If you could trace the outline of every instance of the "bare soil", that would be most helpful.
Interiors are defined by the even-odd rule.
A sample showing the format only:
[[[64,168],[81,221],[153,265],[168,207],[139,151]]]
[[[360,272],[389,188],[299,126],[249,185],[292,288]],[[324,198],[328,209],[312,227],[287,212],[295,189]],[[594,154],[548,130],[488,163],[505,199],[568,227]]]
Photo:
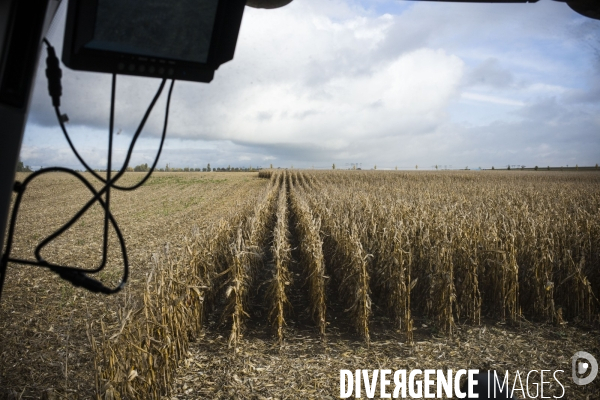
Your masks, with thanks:
[[[361,339],[352,335],[348,324],[332,322],[326,343],[321,341],[315,329],[289,329],[284,345],[279,347],[274,337],[266,339],[263,331],[249,331],[239,344],[237,353],[227,347],[227,333],[208,329],[204,335],[189,351],[188,357],[180,367],[171,399],[340,399],[340,370],[372,369],[408,370],[441,369],[445,371],[463,369],[495,370],[499,372],[509,371],[511,387],[518,370],[525,386],[525,375],[531,370],[564,370],[556,375],[564,387],[565,399],[597,399],[600,388],[598,379],[586,386],[576,386],[571,379],[571,355],[583,349],[593,354],[600,354],[600,332],[566,326],[559,329],[550,326],[525,322],[519,327],[511,327],[490,322],[477,326],[460,326],[453,337],[442,336],[429,329],[428,321],[416,321],[415,346],[406,345],[404,335],[389,330],[373,329],[371,345],[367,347]],[[560,397],[564,390],[553,381],[544,385],[544,396]],[[532,374],[529,388],[531,396],[535,393],[534,383],[540,384],[540,374]],[[546,372],[544,381],[548,382],[553,377]],[[516,392],[514,397],[525,398],[520,392]]]

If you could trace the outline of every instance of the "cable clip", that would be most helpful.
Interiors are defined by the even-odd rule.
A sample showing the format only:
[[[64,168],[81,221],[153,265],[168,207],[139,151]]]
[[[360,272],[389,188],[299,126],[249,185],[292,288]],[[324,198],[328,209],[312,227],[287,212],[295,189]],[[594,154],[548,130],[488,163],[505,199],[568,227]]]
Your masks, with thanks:
[[[15,193],[19,193],[23,191],[23,187],[22,182],[19,181],[15,181],[13,185],[13,190]]]
[[[89,277],[85,274],[79,271],[75,271],[63,268],[51,267],[53,271],[60,275],[61,278],[70,282],[75,286],[80,287],[92,292],[97,293],[111,294],[111,290],[105,286],[99,281],[95,279]]]

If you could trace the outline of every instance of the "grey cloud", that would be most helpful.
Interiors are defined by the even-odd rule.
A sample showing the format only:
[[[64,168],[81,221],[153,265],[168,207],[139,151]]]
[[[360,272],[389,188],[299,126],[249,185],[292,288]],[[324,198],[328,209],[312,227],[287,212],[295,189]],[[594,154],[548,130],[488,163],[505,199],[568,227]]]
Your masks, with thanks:
[[[542,123],[554,120],[564,114],[564,110],[558,103],[555,97],[538,100],[537,102],[530,104],[515,112],[516,114],[529,120],[537,121]]]
[[[600,43],[600,33],[598,30],[598,21],[587,18],[583,19],[580,19],[568,25],[566,29],[567,33],[571,36],[573,40],[578,41],[585,40],[592,48],[599,49]]]
[[[261,112],[257,113],[256,119],[260,120],[258,121],[262,121],[271,120],[273,116],[274,115],[270,112],[268,112],[264,111],[266,112]]]
[[[295,113],[293,114],[293,118],[301,120],[303,120],[306,118],[311,116],[320,114],[320,112],[316,110],[312,109],[311,109]]]
[[[499,60],[495,58],[489,58],[474,68],[465,75],[465,86],[485,86],[500,89],[507,88],[513,85],[515,79],[511,71],[506,68],[503,68]]]
[[[55,166],[59,165],[75,169],[83,169],[83,167],[78,161],[68,146],[59,147],[49,146],[39,146],[23,144],[21,152],[21,159],[26,160],[25,164],[32,166],[36,168],[43,167]],[[86,161],[91,166],[97,168],[106,166],[106,156],[103,151],[102,153],[87,149],[80,149],[79,153]]]
[[[373,69],[379,61],[377,54],[373,54],[373,51],[367,49],[347,48],[343,48],[333,49],[332,53],[318,60],[313,59],[308,62],[303,73],[303,82],[306,86],[313,87],[317,87],[342,76],[349,77],[369,76],[373,71]]]
[[[312,164],[335,159],[337,158],[336,153],[337,152],[314,143],[307,143],[291,144],[282,142],[278,143],[259,144],[241,141],[235,141],[234,143],[252,153],[259,154],[266,154],[275,157],[274,164],[293,163],[299,167],[306,167]]]
[[[581,90],[573,91],[569,93],[565,96],[567,101],[574,103],[593,103],[597,104],[600,100],[600,85],[596,85],[587,91]]]
[[[393,24],[388,30],[385,39],[377,48],[376,53],[377,57],[384,60],[393,58],[400,54],[412,51],[428,45],[435,32],[434,24],[431,24],[430,21],[424,21],[403,14],[399,16],[394,16]],[[411,10],[406,13],[410,14]]]
[[[383,107],[384,104],[382,100],[380,99],[378,99],[378,100],[374,102],[369,105],[370,108],[378,108]]]
[[[572,125],[578,127],[579,130],[585,128],[579,124],[583,121],[587,121],[594,125],[592,116],[596,114],[592,110],[580,107],[577,104],[573,105],[568,102],[559,101],[556,97],[549,97],[543,98],[529,104],[514,112],[514,114],[524,118],[524,119],[540,125],[551,125],[564,127],[564,132],[572,131],[568,127]],[[599,107],[596,107],[596,113]]]
[[[255,166],[263,164],[263,160],[271,149],[258,146],[248,146],[228,141],[212,141],[210,147],[199,147],[196,141],[175,141],[167,139],[156,167],[164,168],[167,162],[173,167],[204,167],[209,163],[214,167],[225,167],[229,165],[234,167],[249,166]],[[34,143],[24,143],[21,154],[27,165],[40,166],[60,165],[78,170],[83,168],[67,146],[49,145],[40,146]],[[155,158],[158,146],[158,140],[154,138],[141,140],[140,146],[136,146],[129,165],[133,166],[145,163],[151,164]],[[106,154],[84,146],[78,149],[83,158],[94,168],[106,168]],[[115,149],[114,161],[115,167],[121,167],[126,149]]]
[[[516,123],[502,123],[495,126],[472,128],[469,132],[470,142],[467,148],[473,151],[475,162],[491,165],[522,164],[543,165],[564,165],[569,164],[594,165],[597,161],[600,150],[600,143],[597,132],[599,127],[589,117],[563,125],[548,124],[537,121],[523,121]]]
[[[598,68],[598,74],[588,81],[589,85],[587,89],[573,89],[567,92],[564,96],[565,101],[569,103],[576,104],[593,104],[600,105],[600,68]]]

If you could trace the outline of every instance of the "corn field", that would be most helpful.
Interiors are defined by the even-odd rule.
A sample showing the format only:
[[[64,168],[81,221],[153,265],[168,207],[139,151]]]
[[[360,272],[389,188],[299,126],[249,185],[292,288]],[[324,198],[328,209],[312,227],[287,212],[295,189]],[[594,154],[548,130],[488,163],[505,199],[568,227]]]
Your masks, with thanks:
[[[458,324],[480,325],[484,318],[515,326],[526,320],[559,325],[569,321],[596,325],[600,320],[600,177],[593,173],[562,174],[473,172],[416,173],[372,171],[328,171],[268,170],[259,172],[267,184],[259,197],[240,200],[230,215],[192,237],[181,254],[158,253],[153,256],[154,268],[148,276],[143,300],[124,306],[119,315],[122,323],[115,333],[102,327],[103,337],[89,336],[96,354],[97,390],[107,398],[119,398],[119,393],[135,398],[158,397],[169,392],[175,368],[182,359],[191,341],[200,333],[208,318],[216,318],[229,331],[229,346],[234,354],[245,331],[257,293],[268,312],[264,314],[276,343],[284,343],[288,322],[296,317],[291,302],[293,291],[306,291],[307,307],[315,330],[326,341],[331,313],[340,314],[369,347],[375,317],[404,335],[407,343],[413,342],[414,318],[428,318],[440,333],[452,335]]]

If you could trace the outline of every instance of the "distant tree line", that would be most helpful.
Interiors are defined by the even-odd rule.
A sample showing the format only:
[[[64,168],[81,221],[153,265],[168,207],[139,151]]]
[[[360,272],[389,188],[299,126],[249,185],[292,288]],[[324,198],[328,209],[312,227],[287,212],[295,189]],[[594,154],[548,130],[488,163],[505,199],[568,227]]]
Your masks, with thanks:
[[[32,170],[30,166],[25,166],[23,162],[24,161],[19,160],[17,164],[16,171],[17,172],[32,172]]]
[[[254,172],[259,170],[259,167],[231,167],[230,165],[227,167],[219,167],[211,168],[210,163],[206,167],[200,168],[188,167],[180,168],[170,167],[168,163],[164,168],[158,168],[154,171],[161,172],[209,172],[213,171],[222,172]],[[147,163],[141,164],[134,167],[128,167],[127,171],[134,172],[146,172],[150,170]]]

